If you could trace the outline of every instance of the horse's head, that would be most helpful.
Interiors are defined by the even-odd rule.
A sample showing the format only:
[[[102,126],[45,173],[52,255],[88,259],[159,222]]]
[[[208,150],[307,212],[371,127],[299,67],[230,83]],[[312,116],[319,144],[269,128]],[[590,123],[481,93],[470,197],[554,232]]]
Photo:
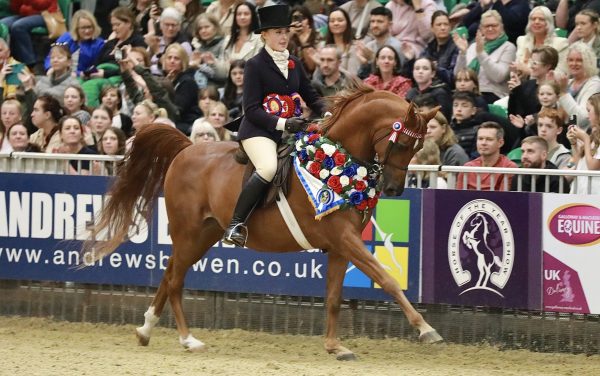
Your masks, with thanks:
[[[439,109],[438,107],[422,113],[411,101],[403,118],[396,119],[388,125],[386,131],[378,130],[375,135],[375,150],[379,158],[379,162],[383,167],[383,184],[382,191],[387,196],[398,196],[402,194],[404,189],[407,167],[416,152],[422,148],[427,128],[428,121],[433,118]]]

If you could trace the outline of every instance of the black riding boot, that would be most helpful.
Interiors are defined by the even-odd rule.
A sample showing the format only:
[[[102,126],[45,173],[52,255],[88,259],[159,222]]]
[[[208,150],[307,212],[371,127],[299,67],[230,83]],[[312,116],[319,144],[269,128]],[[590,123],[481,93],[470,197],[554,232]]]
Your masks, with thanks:
[[[231,222],[225,232],[222,241],[227,244],[235,245],[241,247],[245,246],[248,233],[245,223],[253,210],[265,193],[270,182],[266,181],[255,172],[254,172],[245,185],[238,199]]]

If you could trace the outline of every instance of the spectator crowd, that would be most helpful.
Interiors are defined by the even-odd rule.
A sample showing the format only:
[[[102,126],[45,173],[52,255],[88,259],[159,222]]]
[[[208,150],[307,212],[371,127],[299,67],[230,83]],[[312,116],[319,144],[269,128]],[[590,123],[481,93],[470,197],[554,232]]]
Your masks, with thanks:
[[[521,167],[545,169],[600,170],[600,1],[588,0],[258,0],[130,0],[87,1],[83,8],[67,15],[67,31],[53,40],[38,31],[45,26],[47,13],[61,12],[60,0],[0,0],[0,152],[22,151],[56,153],[123,155],[136,132],[152,123],[170,124],[189,136],[193,143],[234,140],[236,135],[223,126],[243,114],[244,63],[265,46],[261,36],[253,32],[258,26],[257,9],[279,3],[290,5],[289,52],[297,56],[317,92],[323,96],[334,95],[356,80],[414,102],[421,108],[440,106],[440,112],[428,125],[425,147],[415,157],[412,163],[488,167]],[[458,174],[456,188],[471,189],[559,191],[558,179],[529,176],[517,179],[499,174]],[[600,178],[577,177],[572,180],[571,192],[600,194]],[[439,175],[437,187],[446,187],[445,176]],[[306,107],[304,117],[316,117]],[[95,166],[83,164],[84,174]]]

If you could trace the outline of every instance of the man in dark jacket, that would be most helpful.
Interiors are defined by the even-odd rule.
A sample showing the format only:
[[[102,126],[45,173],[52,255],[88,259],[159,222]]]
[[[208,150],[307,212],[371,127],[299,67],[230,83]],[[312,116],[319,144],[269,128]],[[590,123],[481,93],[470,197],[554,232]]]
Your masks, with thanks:
[[[522,141],[521,148],[522,152],[521,161],[523,168],[529,168],[557,170],[557,167],[551,162],[547,160],[548,150],[548,144],[544,138],[537,136],[531,136],[526,138]],[[559,193],[559,177],[550,173],[549,171],[548,175],[518,175],[514,176],[511,182],[511,191],[538,192],[550,192]]]

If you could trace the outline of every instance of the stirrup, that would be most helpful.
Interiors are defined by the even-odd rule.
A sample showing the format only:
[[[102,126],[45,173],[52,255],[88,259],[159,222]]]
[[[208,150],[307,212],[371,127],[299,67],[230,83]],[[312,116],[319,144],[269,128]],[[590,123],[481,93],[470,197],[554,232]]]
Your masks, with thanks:
[[[234,225],[227,228],[223,237],[222,242],[226,244],[233,245],[240,247],[245,247],[246,241],[247,241],[248,231],[246,225],[243,223],[239,223]]]

